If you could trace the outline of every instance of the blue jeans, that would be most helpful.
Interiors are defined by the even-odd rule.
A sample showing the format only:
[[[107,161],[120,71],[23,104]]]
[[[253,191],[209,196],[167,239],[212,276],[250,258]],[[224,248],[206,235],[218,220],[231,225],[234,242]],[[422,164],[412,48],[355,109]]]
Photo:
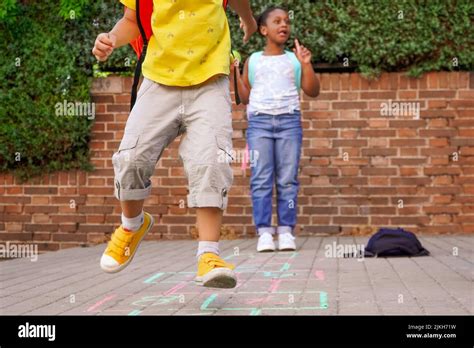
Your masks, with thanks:
[[[253,217],[259,235],[264,232],[274,233],[276,231],[271,227],[273,187],[276,183],[277,203],[278,233],[293,232],[297,217],[297,198],[299,186],[298,175],[299,160],[301,155],[302,136],[301,116],[299,110],[293,113],[273,116],[266,114],[249,115],[247,138],[249,150],[254,156],[258,156],[252,165],[250,182],[253,207]]]

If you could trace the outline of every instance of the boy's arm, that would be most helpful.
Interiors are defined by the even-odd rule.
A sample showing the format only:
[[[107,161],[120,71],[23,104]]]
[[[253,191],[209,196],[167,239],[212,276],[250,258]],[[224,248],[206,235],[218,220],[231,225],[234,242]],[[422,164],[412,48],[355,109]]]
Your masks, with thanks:
[[[116,42],[114,47],[117,48],[128,44],[139,36],[140,34],[136,18],[136,11],[126,7],[124,16],[119,20],[109,34],[110,34],[116,37]]]
[[[140,33],[136,19],[136,12],[130,8],[126,8],[124,15],[116,24],[112,30],[108,33],[102,33],[97,36],[92,53],[100,61],[105,61],[111,54],[114,49],[126,45],[138,37]]]
[[[250,38],[257,30],[257,24],[251,9],[249,0],[229,0],[229,6],[238,14],[241,19],[241,27],[244,31],[244,43],[247,43]]]
[[[247,59],[244,66],[244,71],[243,76],[241,75],[240,70],[238,66],[234,66],[233,68],[236,69],[237,73],[237,82],[238,92],[241,102],[246,105],[249,103],[249,97],[251,88],[250,85],[248,78],[248,67],[249,59]]]

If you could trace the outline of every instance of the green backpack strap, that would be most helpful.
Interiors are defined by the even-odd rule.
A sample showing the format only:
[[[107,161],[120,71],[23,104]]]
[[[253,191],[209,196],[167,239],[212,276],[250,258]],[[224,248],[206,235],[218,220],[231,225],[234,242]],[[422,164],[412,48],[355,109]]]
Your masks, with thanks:
[[[255,78],[256,64],[257,66],[258,61],[262,55],[263,53],[263,51],[259,51],[252,54],[249,59],[248,74],[249,82],[251,86],[253,85]]]
[[[301,87],[302,69],[301,64],[294,53],[290,51],[285,51],[286,54],[290,59],[293,65],[294,69],[295,76],[295,80],[298,92],[300,91]]]
[[[285,53],[289,58],[293,64],[295,77],[295,81],[298,92],[299,92],[301,88],[301,84],[302,70],[301,64],[294,53],[289,51],[285,51]],[[260,51],[252,54],[249,59],[248,74],[249,81],[251,86],[253,85],[255,78],[256,64],[257,66],[258,61],[262,55],[264,51]]]
[[[237,71],[238,67],[234,67],[234,85],[235,101],[237,105],[240,105],[241,101],[238,91],[237,73]],[[236,58],[233,52],[235,51],[231,50],[231,55],[234,60],[236,59]]]

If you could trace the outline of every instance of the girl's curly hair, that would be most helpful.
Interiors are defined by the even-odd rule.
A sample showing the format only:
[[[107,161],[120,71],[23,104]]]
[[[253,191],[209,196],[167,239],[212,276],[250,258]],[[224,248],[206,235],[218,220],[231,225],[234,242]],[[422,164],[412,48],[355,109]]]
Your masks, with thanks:
[[[260,27],[265,26],[268,18],[271,13],[276,10],[282,10],[286,12],[288,12],[287,9],[280,6],[271,6],[264,10],[257,18],[257,25],[259,34],[261,35]]]

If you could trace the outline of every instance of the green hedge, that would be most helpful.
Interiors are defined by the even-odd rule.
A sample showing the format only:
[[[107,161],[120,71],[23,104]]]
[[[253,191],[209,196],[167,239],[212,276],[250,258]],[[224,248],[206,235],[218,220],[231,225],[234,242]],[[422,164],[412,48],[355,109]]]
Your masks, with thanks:
[[[93,119],[92,115],[85,117],[76,112],[73,116],[57,116],[57,103],[90,103],[90,88],[95,60],[91,54],[92,43],[98,33],[109,29],[111,24],[124,13],[122,6],[116,2],[74,1],[36,1],[18,2],[10,0],[4,0],[0,6],[0,99],[0,171],[13,173],[22,180],[38,175],[60,170],[78,169],[91,170],[88,145]],[[127,54],[133,59],[130,48],[124,48],[118,52],[103,69],[130,71],[132,67],[124,67],[123,58]]]
[[[313,62],[342,63],[347,62],[368,77],[375,77],[383,71],[406,71],[409,76],[418,76],[426,71],[449,70],[472,70],[474,65],[474,3],[470,0],[432,0],[426,1],[404,0],[382,0],[378,1],[366,0],[325,1],[317,0],[274,0],[272,4],[281,5],[292,11],[293,23],[291,42],[295,36],[313,51]],[[264,39],[256,35],[245,47],[242,42],[242,37],[238,30],[240,24],[233,15],[230,22],[234,46],[246,57],[253,51],[264,49]],[[271,3],[265,0],[251,0],[254,13],[259,14]]]
[[[90,170],[88,143],[92,120],[85,117],[55,115],[55,105],[64,102],[90,102],[89,91],[92,77],[115,73],[131,75],[136,61],[135,53],[127,46],[116,51],[108,62],[97,64],[90,52],[97,33],[110,30],[123,13],[123,7],[117,0],[95,1],[89,0],[31,1],[3,0],[0,4],[0,149],[0,171],[12,172],[22,179],[53,171],[77,168]],[[293,37],[297,37],[313,51],[313,62],[343,63],[345,58],[366,76],[373,77],[384,71],[405,71],[415,77],[430,70],[472,70],[474,55],[474,33],[473,29],[474,5],[471,0],[418,0],[376,1],[348,0],[344,1],[278,0],[271,2],[264,0],[251,0],[256,15],[270,4],[283,5],[293,12]],[[237,16],[229,10],[229,16],[234,48],[240,51],[244,59],[251,53],[264,47],[264,39],[256,35],[244,46]]]

